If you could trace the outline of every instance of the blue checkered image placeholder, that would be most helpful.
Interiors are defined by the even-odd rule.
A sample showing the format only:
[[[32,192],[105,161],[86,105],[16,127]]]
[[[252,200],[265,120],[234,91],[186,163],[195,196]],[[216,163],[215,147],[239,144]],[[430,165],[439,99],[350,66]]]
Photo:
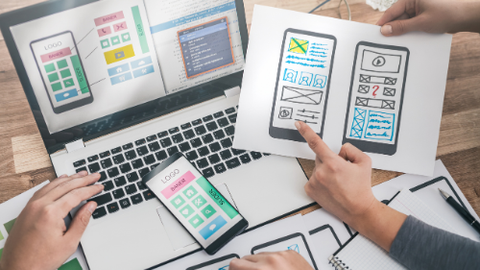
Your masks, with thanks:
[[[362,136],[365,123],[366,115],[367,110],[360,109],[358,108],[354,108],[354,115],[352,124],[351,129],[350,136],[355,138],[359,138],[359,140]]]

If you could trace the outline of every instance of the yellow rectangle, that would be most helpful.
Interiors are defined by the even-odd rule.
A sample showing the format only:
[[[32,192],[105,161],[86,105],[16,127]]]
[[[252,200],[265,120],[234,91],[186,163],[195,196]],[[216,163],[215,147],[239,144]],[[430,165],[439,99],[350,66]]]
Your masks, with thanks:
[[[106,61],[107,64],[115,63],[116,62],[121,61],[128,58],[134,57],[135,55],[133,48],[131,44],[126,46],[109,51],[105,52],[104,54]]]

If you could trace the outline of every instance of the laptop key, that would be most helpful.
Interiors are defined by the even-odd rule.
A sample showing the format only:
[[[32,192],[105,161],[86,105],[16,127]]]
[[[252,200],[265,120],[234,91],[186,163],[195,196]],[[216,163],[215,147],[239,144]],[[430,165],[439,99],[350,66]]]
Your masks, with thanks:
[[[113,213],[119,210],[119,207],[117,202],[113,202],[115,203],[112,203],[108,205],[107,206],[108,211],[109,213]]]
[[[221,143],[224,148],[228,148],[232,146],[232,143],[230,139],[228,138],[221,140]]]
[[[157,134],[158,138],[162,138],[168,135],[168,132],[167,131],[164,131],[160,132]]]
[[[225,162],[225,163],[229,169],[232,169],[239,166],[240,164],[241,166],[241,164],[238,158],[235,157],[235,158],[229,160]]]
[[[160,164],[158,163],[151,165],[150,168],[152,170]]]
[[[97,204],[97,206],[100,206],[107,203],[111,202],[113,200],[111,195],[110,193],[105,193],[105,194],[86,200],[89,201],[95,201]]]
[[[125,196],[125,193],[123,189],[122,188],[118,188],[120,189],[117,189],[113,191],[112,192],[113,196],[115,199],[119,199]]]
[[[157,137],[154,133],[153,135],[151,135],[146,138],[148,142],[155,141],[153,140],[157,139]]]
[[[185,143],[179,144],[179,148],[181,152],[185,152],[190,150],[191,148],[188,142],[183,142]]]
[[[134,170],[134,172],[126,174],[126,177],[129,182],[133,182],[138,180],[139,179],[138,175]]]
[[[228,159],[232,157],[232,155],[229,149],[227,149],[225,150],[220,152],[220,157],[221,155],[222,160],[224,160]]]
[[[215,165],[214,168],[217,174],[218,174],[222,173],[226,171],[226,168],[224,164],[222,163]]]
[[[203,126],[199,126],[195,128],[195,131],[198,136],[205,134],[207,132],[206,128],[202,125]]]
[[[102,207],[97,208],[92,214],[92,217],[95,219],[97,219],[106,215],[107,213],[105,209],[106,208],[102,206]]]
[[[144,192],[143,191],[143,195],[146,201],[151,199],[155,198],[155,196],[153,192],[149,190],[148,190]]]
[[[78,167],[86,164],[86,162],[83,158],[82,160],[77,161],[73,163],[74,168],[75,167]]]
[[[88,168],[90,173],[94,173],[100,171],[100,167],[99,163],[95,163],[88,165]]]
[[[181,129],[184,130],[193,126],[189,123],[186,123],[181,125]]]
[[[107,175],[106,175],[105,171],[101,171],[103,172],[100,172],[101,177],[100,178],[98,181],[99,182],[103,181],[107,179]]]
[[[137,186],[139,190],[144,190],[148,188],[144,185],[142,181],[138,181],[137,184]]]
[[[193,126],[198,125],[202,123],[202,120],[201,119],[197,119],[193,121],[192,120],[192,124],[195,125]]]
[[[179,133],[179,134],[172,135],[172,139],[175,144],[181,143],[184,140],[182,134]]]
[[[138,172],[141,178],[142,177],[143,177],[150,172],[150,170],[147,166],[146,168],[140,169]]]
[[[201,142],[200,138],[197,138],[190,140],[190,142],[193,148],[194,146],[195,148],[201,146],[202,144],[202,140]]]
[[[219,143],[217,142],[215,142],[209,145],[209,147],[211,152],[216,152],[222,149],[221,148],[221,147]]]
[[[88,161],[91,162],[93,162],[99,159],[98,155],[94,155],[90,157],[88,157]]]
[[[234,155],[238,155],[243,153],[247,151],[243,150],[240,150],[232,148],[232,151]]]
[[[117,167],[114,167],[107,170],[107,172],[109,177],[112,178],[118,175],[119,173],[119,171]]]
[[[156,152],[155,155],[158,161],[160,161],[165,159],[169,156],[167,154],[163,149],[162,151]]]
[[[178,147],[176,146],[175,146],[168,148],[167,151],[169,155],[170,156],[171,156],[176,153],[179,152]]]
[[[207,159],[205,158],[198,160],[196,163],[199,168],[204,168],[208,166],[209,165]]]
[[[234,135],[235,130],[234,126],[230,126],[226,128],[225,127],[225,131],[228,136],[230,136]]]
[[[135,184],[132,184],[125,187],[125,189],[126,193],[129,194],[129,195],[134,193],[137,192],[137,189]]]
[[[228,114],[232,114],[231,113],[235,112],[235,108],[233,107],[227,109],[224,111]]]
[[[118,187],[122,186],[126,184],[126,180],[124,176],[120,176],[120,177],[114,179],[115,185]]]
[[[134,150],[129,150],[131,151],[125,152],[125,157],[128,159],[126,160],[131,160],[135,158],[136,158],[137,155],[136,154]]]
[[[203,134],[202,139],[205,144],[207,144],[213,141],[214,139],[212,135],[210,134],[205,134],[207,135],[204,135]]]
[[[225,136],[225,132],[224,134],[223,130],[218,130],[214,132],[213,133],[213,134],[215,138],[215,139],[219,140],[224,138]]]
[[[112,160],[109,158],[101,160],[100,164],[101,163],[103,169],[106,169],[112,166],[113,164],[112,165]]]
[[[144,139],[140,139],[136,141],[135,140],[135,145],[138,146],[142,145],[146,143],[146,140]]]
[[[135,159],[137,160],[133,160],[131,163],[131,165],[132,165],[134,169],[136,169],[140,168],[144,166],[144,164],[142,160],[143,159]]]
[[[217,121],[220,127],[225,127],[229,125],[230,124],[227,119],[228,118],[220,118],[222,119],[218,119]]]
[[[144,201],[143,200],[143,199],[140,193],[136,194],[130,197],[132,201],[133,204],[138,204]]]
[[[179,132],[179,128],[177,127],[173,127],[175,128],[171,128],[167,131],[171,134],[173,134]]]
[[[150,151],[154,152],[160,149],[161,148],[158,142],[152,142],[154,143],[150,143],[148,146]]]
[[[221,160],[219,156],[217,155],[219,154],[212,154],[214,155],[210,155],[208,158],[210,162],[210,164],[214,164],[220,161]]]
[[[241,160],[243,164],[249,163],[251,160],[251,159],[248,153],[244,153],[246,154],[240,156],[240,160]]]
[[[237,115],[238,114],[231,114],[233,115],[229,115],[228,118],[229,119],[231,123],[236,123]]]
[[[149,155],[144,157],[143,159],[145,163],[145,164],[149,165],[155,162],[156,161],[154,155],[152,154]]]
[[[208,131],[212,131],[217,129],[218,127],[216,123],[212,121],[212,122],[207,123],[206,126],[208,130]]]
[[[215,175],[215,173],[213,169],[214,168],[208,167],[210,168],[207,168],[203,170],[202,171],[203,176],[209,178],[207,177],[211,177]]]
[[[128,163],[123,163],[125,164],[121,164],[119,167],[122,173],[126,173],[132,170],[132,168],[130,164]]]
[[[192,151],[191,151],[185,154],[186,158],[190,161],[192,161],[198,158],[198,156],[195,150],[194,150]]]
[[[160,139],[160,143],[164,149],[165,148],[168,147],[172,145],[172,142],[170,138],[166,138],[161,140]]]
[[[129,144],[126,144],[122,146],[123,150],[127,150],[133,148],[133,144],[131,143],[127,143]]]
[[[209,116],[206,116],[202,118],[204,122],[207,122],[213,120],[213,116],[211,115],[207,115]]]
[[[125,160],[125,159],[123,155],[124,154],[119,154],[112,157],[114,163],[117,164],[123,163]]]
[[[261,158],[262,156],[263,155],[259,152],[257,152],[251,151],[253,152],[250,152],[254,160],[257,160]]]
[[[114,187],[114,185],[112,181],[108,181],[101,184],[105,185],[104,186],[104,190],[102,190],[106,192],[112,190]]]
[[[122,150],[122,148],[121,147],[117,147],[113,149],[111,149],[111,153],[114,154],[120,153]]]
[[[127,198],[120,200],[119,203],[122,209],[128,208],[131,204],[130,205],[130,200]]]
[[[224,114],[222,111],[220,111],[214,114],[215,119],[216,118],[222,117]]]
[[[139,156],[142,156],[148,154],[149,152],[146,146],[141,146],[143,147],[140,147],[136,149]]]
[[[189,130],[188,130],[184,132],[183,131],[184,138],[188,140],[196,136],[195,135],[195,134],[193,130],[191,129]]]
[[[200,156],[203,156],[201,157],[208,155],[210,152],[206,146],[202,147],[198,149],[197,150]]]
[[[76,173],[78,173],[82,171],[87,171],[87,168],[85,167],[80,167],[82,168],[77,168],[76,171]]]

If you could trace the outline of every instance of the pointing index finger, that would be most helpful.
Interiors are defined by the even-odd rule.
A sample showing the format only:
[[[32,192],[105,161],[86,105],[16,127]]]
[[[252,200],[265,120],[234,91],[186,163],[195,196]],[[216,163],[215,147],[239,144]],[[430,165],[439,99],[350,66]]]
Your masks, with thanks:
[[[309,146],[318,157],[322,160],[325,158],[327,158],[335,155],[320,137],[306,124],[300,121],[296,121],[295,125],[297,129],[307,142]]]

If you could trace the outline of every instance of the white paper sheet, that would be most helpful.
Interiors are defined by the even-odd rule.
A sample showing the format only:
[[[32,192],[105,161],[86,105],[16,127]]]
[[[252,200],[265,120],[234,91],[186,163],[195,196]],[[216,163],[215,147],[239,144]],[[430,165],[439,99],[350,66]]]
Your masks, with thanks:
[[[416,32],[397,37],[388,38],[381,35],[379,26],[365,24],[277,9],[256,5],[254,11],[239,109],[234,147],[280,155],[313,159],[314,155],[305,142],[298,141],[298,133],[293,126],[295,118],[305,121],[321,135],[332,150],[338,153],[345,138],[352,140],[359,136],[364,144],[363,148],[372,159],[374,168],[424,175],[432,175],[438,139],[452,35],[435,35]],[[354,91],[350,100],[351,87]],[[355,126],[354,120],[361,124]]]
[[[0,205],[0,257],[5,243],[5,242],[8,237],[8,232],[18,216],[35,192],[37,191],[50,182],[46,181],[25,192],[1,204]],[[59,269],[60,270],[66,269],[85,270],[89,269],[86,263],[81,247],[78,247],[77,251],[70,257],[66,261]]]

